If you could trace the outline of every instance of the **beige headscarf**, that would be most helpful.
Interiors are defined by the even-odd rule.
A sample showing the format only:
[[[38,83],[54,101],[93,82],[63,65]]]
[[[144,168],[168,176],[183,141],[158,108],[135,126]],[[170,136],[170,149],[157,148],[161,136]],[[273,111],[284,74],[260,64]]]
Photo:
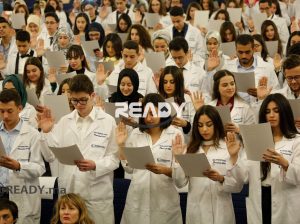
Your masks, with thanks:
[[[41,31],[41,21],[40,17],[39,17],[36,15],[32,15],[34,14],[30,15],[29,16],[27,20],[27,24],[26,29],[30,34],[29,25],[31,23],[33,23],[38,26],[38,35]]]

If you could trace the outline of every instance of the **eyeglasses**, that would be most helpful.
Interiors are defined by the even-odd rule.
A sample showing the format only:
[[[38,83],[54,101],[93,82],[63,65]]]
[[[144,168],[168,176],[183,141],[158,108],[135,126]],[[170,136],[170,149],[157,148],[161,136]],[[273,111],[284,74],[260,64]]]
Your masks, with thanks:
[[[297,76],[289,76],[285,77],[288,82],[292,82],[294,79],[296,82],[300,82],[300,75],[295,75]]]
[[[79,103],[81,105],[86,105],[88,100],[90,99],[86,98],[83,98],[81,99],[71,99],[71,103],[74,105],[77,105]]]
[[[53,25],[57,23],[53,21],[52,21],[46,21],[45,24],[48,25]]]

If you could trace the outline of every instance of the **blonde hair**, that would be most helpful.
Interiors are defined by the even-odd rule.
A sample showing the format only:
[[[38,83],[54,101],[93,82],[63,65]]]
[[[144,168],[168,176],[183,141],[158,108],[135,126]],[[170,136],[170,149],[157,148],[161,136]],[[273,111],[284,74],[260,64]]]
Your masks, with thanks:
[[[94,221],[89,217],[88,212],[86,205],[84,201],[78,194],[70,193],[69,194],[63,195],[60,197],[56,203],[55,208],[55,213],[51,221],[51,224],[61,224],[60,217],[60,209],[62,205],[74,205],[79,211],[79,218],[77,223],[80,224],[94,224]]]

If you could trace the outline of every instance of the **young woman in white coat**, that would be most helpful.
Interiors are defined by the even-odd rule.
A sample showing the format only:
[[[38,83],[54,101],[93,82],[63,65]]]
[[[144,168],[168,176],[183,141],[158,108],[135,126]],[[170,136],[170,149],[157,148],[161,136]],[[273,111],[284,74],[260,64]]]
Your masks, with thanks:
[[[192,103],[190,96],[184,93],[184,80],[182,71],[178,67],[174,66],[168,66],[164,68],[164,69],[160,77],[159,82],[159,86],[158,88],[160,95],[164,97],[165,99],[173,97],[175,102],[179,107],[183,106],[182,113],[173,118],[172,125],[178,127],[182,130],[185,135],[189,134],[191,129],[191,125],[193,121],[193,118],[195,114],[195,110]]]
[[[169,224],[182,224],[182,219],[180,205],[179,195],[175,187],[172,177],[172,167],[174,164],[174,159],[172,149],[172,140],[178,135],[183,138],[181,131],[170,125],[171,123],[171,117],[160,118],[156,115],[158,111],[158,104],[166,101],[160,95],[152,93],[145,96],[142,105],[142,114],[146,114],[145,118],[140,118],[139,123],[139,128],[135,128],[128,138],[125,124],[121,122],[118,126],[116,132],[116,140],[119,146],[119,157],[124,168],[127,173],[132,174],[132,177],[121,222],[123,224],[139,223],[148,224],[162,223]],[[131,168],[127,162],[123,150],[124,145],[128,147],[137,147],[150,146],[156,163],[154,164],[147,164],[144,170]],[[152,104],[155,111],[149,110],[145,113],[145,106]]]
[[[248,224],[255,224],[266,223],[279,224],[286,223],[293,224],[300,223],[299,203],[300,193],[300,137],[295,127],[292,110],[287,99],[282,94],[270,94],[262,103],[259,114],[259,123],[270,122],[271,127],[275,144],[275,149],[268,149],[263,157],[266,162],[247,161],[246,172],[249,185],[249,196],[246,200],[247,214]]]
[[[225,131],[220,117],[216,109],[209,105],[203,105],[196,113],[194,119],[191,140],[187,148],[187,153],[205,153],[212,168],[203,173],[205,177],[189,177],[185,175],[183,169],[176,162],[173,169],[172,175],[175,180],[177,187],[181,188],[189,183],[187,205],[186,224],[202,223],[209,224],[218,224],[222,223],[231,224],[235,223],[234,211],[232,202],[231,193],[240,192],[243,186],[242,178],[238,181],[232,177],[232,173],[239,172],[243,160],[239,159],[239,155],[240,143],[237,141],[233,132],[227,132],[227,140],[225,143]],[[173,143],[173,151],[177,154],[183,154],[184,148],[182,143],[182,139],[178,136]],[[235,175],[242,176],[244,173]]]
[[[230,71],[226,70],[221,70],[216,72],[213,78],[214,81],[213,86],[213,90],[212,97],[213,101],[209,103],[209,105],[216,106],[224,106],[228,105],[230,107],[230,111],[232,123],[225,124],[225,131],[232,131],[238,133],[239,131],[238,124],[255,124],[255,116],[252,110],[248,104],[242,98],[237,95],[237,90],[235,81],[234,76]]]

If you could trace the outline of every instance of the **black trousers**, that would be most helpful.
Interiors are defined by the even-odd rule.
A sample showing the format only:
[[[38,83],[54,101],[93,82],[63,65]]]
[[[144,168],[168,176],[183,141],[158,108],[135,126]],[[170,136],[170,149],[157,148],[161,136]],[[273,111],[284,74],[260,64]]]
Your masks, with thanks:
[[[262,186],[261,190],[262,200],[261,207],[262,205],[262,214],[263,224],[271,224],[271,191],[271,187],[266,187]]]

